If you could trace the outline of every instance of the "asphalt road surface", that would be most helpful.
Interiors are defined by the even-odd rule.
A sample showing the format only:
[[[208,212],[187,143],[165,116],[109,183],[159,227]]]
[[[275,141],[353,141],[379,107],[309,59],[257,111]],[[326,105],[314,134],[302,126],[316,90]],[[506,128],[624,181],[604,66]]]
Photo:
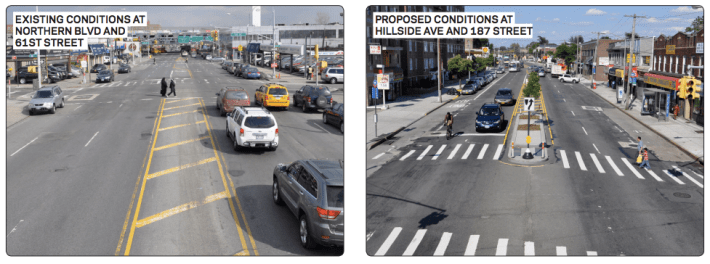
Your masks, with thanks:
[[[529,167],[508,162],[503,144],[506,131],[476,132],[474,128],[475,113],[483,103],[491,102],[498,88],[511,88],[518,97],[527,67],[523,71],[500,76],[485,90],[472,95],[462,96],[413,124],[391,140],[367,152],[367,197],[366,204],[367,254],[372,255],[607,255],[668,256],[703,254],[704,229],[703,200],[703,169],[671,145],[644,129],[634,121],[580,84],[562,83],[551,79],[549,74],[540,80],[549,115],[554,144],[551,148],[549,161]],[[650,170],[640,169],[636,164],[636,135],[647,138],[646,145],[651,147]],[[443,118],[447,111],[455,115],[454,131],[459,135],[448,140],[444,137]],[[507,121],[514,107],[504,107]]]
[[[344,249],[322,247],[309,251],[299,245],[297,220],[287,208],[274,205],[271,198],[271,175],[276,165],[302,159],[322,158],[343,159],[343,136],[337,127],[322,123],[322,111],[305,113],[293,108],[272,111],[279,125],[280,145],[276,151],[260,150],[233,151],[231,141],[225,134],[225,117],[220,116],[215,104],[215,93],[225,86],[240,86],[248,91],[253,101],[255,90],[266,81],[240,79],[230,75],[216,63],[191,58],[187,65],[178,54],[157,55],[157,65],[134,66],[132,73],[117,75],[115,82],[79,89],[66,89],[67,98],[66,107],[57,110],[56,114],[40,114],[21,121],[7,130],[7,253],[12,256],[53,255],[341,255]],[[170,76],[176,81],[177,95],[164,98],[159,95],[159,80]],[[284,83],[291,94],[306,83],[297,80]],[[333,94],[335,101],[343,102],[342,90]],[[342,83],[328,87],[342,89]]]

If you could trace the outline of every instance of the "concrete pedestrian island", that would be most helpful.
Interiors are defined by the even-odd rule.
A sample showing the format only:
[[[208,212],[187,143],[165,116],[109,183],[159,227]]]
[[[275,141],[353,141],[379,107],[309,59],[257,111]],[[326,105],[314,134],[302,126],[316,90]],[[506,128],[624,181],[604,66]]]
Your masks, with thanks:
[[[547,149],[550,145],[546,143],[546,133],[548,130],[548,125],[545,117],[541,111],[536,111],[530,114],[530,129],[528,135],[528,112],[517,113],[510,121],[510,138],[509,142],[506,146],[508,155],[508,161],[519,164],[537,164],[548,160]],[[529,148],[532,155],[532,159],[525,159],[524,155]],[[529,134],[530,138],[530,143],[528,148],[527,138]],[[545,144],[545,148],[543,150],[543,144]]]

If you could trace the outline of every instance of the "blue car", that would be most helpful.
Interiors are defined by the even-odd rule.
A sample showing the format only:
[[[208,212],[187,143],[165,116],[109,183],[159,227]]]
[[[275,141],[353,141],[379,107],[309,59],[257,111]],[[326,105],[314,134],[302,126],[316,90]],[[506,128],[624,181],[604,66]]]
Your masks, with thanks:
[[[504,125],[505,121],[505,117],[504,113],[499,105],[495,103],[485,103],[477,113],[476,121],[475,125],[476,131],[485,130],[493,130],[502,131],[505,127]]]
[[[243,69],[242,73],[242,77],[246,79],[260,79],[260,73],[257,68],[253,67],[248,67],[250,68]]]

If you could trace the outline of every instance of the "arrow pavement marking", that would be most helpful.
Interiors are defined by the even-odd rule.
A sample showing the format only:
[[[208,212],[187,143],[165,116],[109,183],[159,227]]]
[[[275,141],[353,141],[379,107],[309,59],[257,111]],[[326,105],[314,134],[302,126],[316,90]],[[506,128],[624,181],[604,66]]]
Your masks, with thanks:
[[[478,160],[482,159],[489,145],[490,144],[485,144],[479,154],[477,158]]]
[[[395,227],[388,237],[382,245],[375,254],[377,256],[381,256],[385,255],[388,250],[402,230],[402,228],[400,227]]]
[[[601,173],[605,173],[605,170],[603,168],[595,155],[596,154],[590,153],[590,155],[595,165],[600,172]]]
[[[418,246],[422,240],[424,236],[427,231],[426,229],[421,229],[416,232],[416,233],[414,237],[407,248],[403,254],[403,256],[412,256]]]
[[[450,154],[447,159],[453,159],[453,158],[461,146],[463,144],[457,144],[454,149]]]
[[[414,150],[410,150],[407,154],[400,158],[400,161],[404,160],[414,153],[416,151]]]
[[[580,152],[576,151],[575,150],[575,155],[579,163],[581,170],[586,171],[587,171],[587,169],[585,165],[581,155]]]
[[[621,159],[632,172],[640,179],[645,179],[630,163],[626,158],[621,158]]]
[[[475,255],[475,254],[477,247],[478,242],[480,237],[480,235],[471,235],[464,254],[466,256],[471,256]]]
[[[446,144],[445,144],[440,147],[440,148],[433,157],[432,160],[437,160],[441,153],[442,153],[446,146]]]
[[[433,146],[431,145],[429,145],[424,151],[417,159],[417,160],[421,160],[425,157],[428,152]]]
[[[605,156],[605,157],[614,170],[618,176],[624,176],[623,174],[615,164],[610,156]]]
[[[462,158],[463,159],[467,159],[470,154],[472,151],[475,145],[476,144],[470,144],[470,145],[464,154]]]
[[[561,157],[563,162],[563,167],[567,169],[569,169],[570,168],[569,163],[567,159],[566,153],[565,150],[560,150]]]

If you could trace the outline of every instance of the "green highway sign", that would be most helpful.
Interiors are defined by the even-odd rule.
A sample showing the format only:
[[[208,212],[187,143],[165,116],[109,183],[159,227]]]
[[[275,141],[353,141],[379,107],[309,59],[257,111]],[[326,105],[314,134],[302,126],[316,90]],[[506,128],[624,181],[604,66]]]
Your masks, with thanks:
[[[234,37],[239,37],[246,36],[246,33],[231,33],[231,36]]]
[[[37,54],[29,54],[29,57],[32,58],[36,58],[37,56]]]

